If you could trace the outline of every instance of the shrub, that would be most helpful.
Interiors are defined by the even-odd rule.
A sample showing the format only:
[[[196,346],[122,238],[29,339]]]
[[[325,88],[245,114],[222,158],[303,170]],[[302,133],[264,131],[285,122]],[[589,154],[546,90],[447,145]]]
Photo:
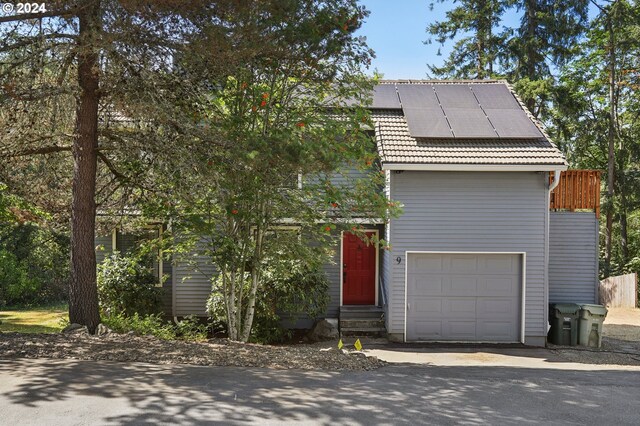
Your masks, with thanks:
[[[124,255],[117,252],[105,258],[103,263],[98,266],[98,287],[100,307],[102,312],[107,316],[118,315],[131,316],[138,313],[142,317],[158,313],[161,307],[161,289],[156,287],[157,279],[150,268],[144,265],[144,261],[134,255]]]
[[[127,316],[122,313],[117,313],[103,318],[103,323],[112,330],[119,333],[124,333],[132,331],[139,335],[152,335],[158,338],[166,340],[172,340],[176,338],[175,328],[170,323],[163,321],[161,314],[153,314],[142,316],[137,313]]]
[[[281,342],[291,337],[291,331],[283,326],[283,319],[290,319],[294,320],[301,316],[316,318],[325,312],[329,299],[328,291],[329,283],[324,272],[319,269],[312,269],[298,262],[290,262],[287,268],[280,267],[276,270],[267,268],[264,274],[264,286],[259,291],[259,296],[256,300],[254,319],[251,335],[251,341],[262,343],[272,343]],[[221,293],[218,289],[220,285],[220,278],[215,278],[212,291],[207,303],[207,308],[210,316],[214,321],[225,322],[226,318],[224,304]]]
[[[0,307],[8,305],[18,305],[27,304],[36,299],[41,285],[36,279],[29,277],[28,270],[24,262],[20,262],[14,254],[6,250],[0,250]]]
[[[10,305],[30,305],[58,303],[67,299],[68,292],[69,270],[68,241],[67,237],[31,223],[19,225],[0,227],[0,250],[3,254],[0,267],[0,273],[5,281],[0,287],[0,298]]]
[[[195,317],[190,316],[175,324],[165,321],[160,314],[154,314],[143,316],[136,313],[130,316],[121,313],[103,318],[103,323],[112,330],[119,333],[133,332],[138,335],[152,335],[160,339],[167,340],[172,340],[179,339],[189,341],[197,341],[206,340],[208,334],[206,324],[200,324],[199,320]]]
[[[193,341],[197,341],[206,340],[208,333],[208,327],[206,324],[202,324],[198,318],[192,315],[186,317],[182,320],[177,323],[174,327],[176,336],[182,340]]]

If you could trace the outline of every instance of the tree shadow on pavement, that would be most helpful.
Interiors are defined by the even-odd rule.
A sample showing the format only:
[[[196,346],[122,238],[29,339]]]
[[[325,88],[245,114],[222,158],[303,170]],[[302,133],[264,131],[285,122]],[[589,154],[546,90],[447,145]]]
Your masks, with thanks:
[[[75,413],[89,415],[92,423],[141,424],[167,423],[191,425],[202,424],[290,423],[307,422],[318,424],[377,424],[426,423],[509,424],[547,421],[621,424],[637,422],[635,401],[640,400],[640,389],[636,386],[640,373],[620,371],[566,371],[495,367],[460,367],[392,366],[369,372],[336,372],[253,369],[62,360],[44,360],[13,359],[0,361],[0,404],[5,412],[4,421],[19,421],[36,408],[41,418],[31,418],[34,423],[69,424]]]

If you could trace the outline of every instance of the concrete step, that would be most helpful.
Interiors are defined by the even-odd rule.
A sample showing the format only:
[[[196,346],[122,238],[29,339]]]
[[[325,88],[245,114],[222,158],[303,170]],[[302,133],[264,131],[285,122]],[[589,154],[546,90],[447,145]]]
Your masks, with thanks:
[[[363,328],[384,328],[385,325],[383,319],[340,319],[339,325],[341,329],[346,328],[352,329]]]
[[[342,327],[340,332],[341,336],[346,337],[386,337],[386,329],[383,327],[368,327],[348,328]]]
[[[377,306],[342,306],[340,309],[340,319],[379,319],[383,317],[384,312],[382,308]]]

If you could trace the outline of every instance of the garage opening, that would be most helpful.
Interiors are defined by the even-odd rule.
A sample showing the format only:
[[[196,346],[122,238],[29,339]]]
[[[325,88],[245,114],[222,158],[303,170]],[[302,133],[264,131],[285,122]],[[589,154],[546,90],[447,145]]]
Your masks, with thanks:
[[[408,252],[406,268],[406,341],[514,342],[521,342],[523,294],[523,254],[483,253],[438,253]]]

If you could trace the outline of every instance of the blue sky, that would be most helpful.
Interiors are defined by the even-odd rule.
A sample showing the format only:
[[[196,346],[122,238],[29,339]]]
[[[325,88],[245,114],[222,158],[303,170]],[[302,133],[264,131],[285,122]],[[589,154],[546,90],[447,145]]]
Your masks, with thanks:
[[[444,20],[446,12],[454,7],[453,1],[442,3],[433,2],[433,11],[429,7],[433,0],[363,0],[362,4],[370,11],[370,15],[357,34],[366,36],[368,44],[377,54],[372,64],[372,69],[376,69],[383,74],[385,79],[422,79],[427,78],[427,63],[440,65],[449,53],[452,43],[448,44],[441,48],[437,41],[427,46],[423,43],[428,37],[426,30],[427,25],[432,22]],[[514,11],[506,14],[503,24],[510,26],[517,25],[517,17]],[[439,47],[442,52],[442,56],[437,55]]]

